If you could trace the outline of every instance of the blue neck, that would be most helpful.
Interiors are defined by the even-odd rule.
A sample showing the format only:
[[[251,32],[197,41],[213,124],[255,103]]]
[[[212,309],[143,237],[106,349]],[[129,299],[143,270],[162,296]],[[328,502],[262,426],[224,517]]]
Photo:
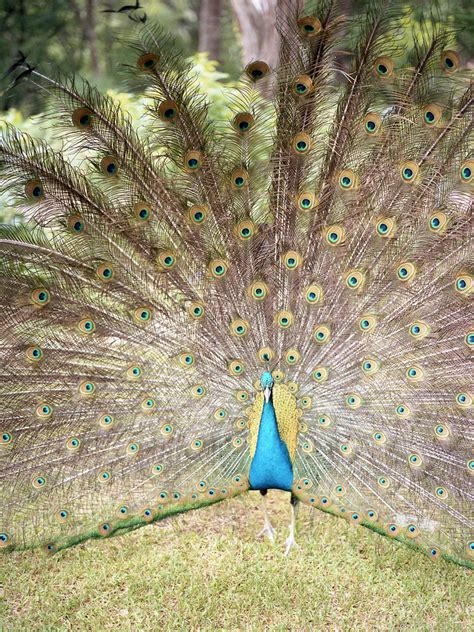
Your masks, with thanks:
[[[264,403],[255,453],[252,460],[249,477],[251,489],[278,489],[290,491],[293,483],[293,469],[286,444],[280,439],[274,406],[271,399]]]

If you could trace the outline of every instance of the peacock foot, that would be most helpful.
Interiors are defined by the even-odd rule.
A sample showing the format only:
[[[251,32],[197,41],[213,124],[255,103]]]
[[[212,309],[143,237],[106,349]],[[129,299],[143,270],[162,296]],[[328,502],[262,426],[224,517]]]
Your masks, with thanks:
[[[266,536],[271,542],[273,544],[275,540],[275,535],[276,531],[272,525],[269,521],[265,521],[263,529],[257,535],[258,539],[259,538],[263,536]]]
[[[296,541],[293,533],[290,533],[289,537],[286,540],[286,547],[284,555],[286,557],[288,556],[290,551],[293,547],[295,548],[299,548],[299,546]]]

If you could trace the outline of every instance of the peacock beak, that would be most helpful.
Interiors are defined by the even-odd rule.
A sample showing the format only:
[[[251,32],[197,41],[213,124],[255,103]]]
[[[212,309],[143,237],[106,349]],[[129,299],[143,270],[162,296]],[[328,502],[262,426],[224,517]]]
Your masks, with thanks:
[[[266,387],[264,391],[265,402],[268,403],[270,398],[271,393],[271,389],[268,387]]]

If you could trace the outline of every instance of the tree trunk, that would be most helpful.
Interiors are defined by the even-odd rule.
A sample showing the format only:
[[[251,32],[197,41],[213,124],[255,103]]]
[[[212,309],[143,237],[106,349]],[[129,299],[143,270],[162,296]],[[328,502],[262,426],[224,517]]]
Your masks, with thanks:
[[[85,16],[83,22],[83,30],[85,43],[90,55],[90,68],[94,74],[99,74],[99,65],[97,49],[96,17],[97,5],[97,0],[86,0],[86,5]]]
[[[219,60],[220,56],[221,32],[221,20],[223,8],[223,0],[202,0],[200,9],[199,22],[199,39],[198,50],[201,52],[209,52],[209,59]]]

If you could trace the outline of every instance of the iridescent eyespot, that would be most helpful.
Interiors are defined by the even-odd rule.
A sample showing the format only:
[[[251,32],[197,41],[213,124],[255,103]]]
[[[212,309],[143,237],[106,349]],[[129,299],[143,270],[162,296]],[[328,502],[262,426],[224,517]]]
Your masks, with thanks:
[[[376,511],[372,509],[370,509],[366,511],[366,516],[369,520],[373,522],[377,520],[378,519],[378,515]]]
[[[296,251],[290,250],[285,253],[282,257],[282,260],[285,266],[289,270],[294,270],[302,264],[303,260],[301,256]]]
[[[297,349],[291,348],[286,351],[284,355],[284,359],[286,363],[290,366],[296,365],[300,360],[301,359],[301,355]]]
[[[400,167],[400,174],[403,182],[408,183],[414,183],[419,172],[419,166],[415,162],[409,161],[403,163]]]
[[[273,350],[269,347],[262,347],[258,352],[258,357],[259,361],[263,363],[267,363],[272,361],[275,355]]]
[[[449,427],[445,424],[438,424],[434,427],[434,431],[435,437],[439,440],[445,440],[449,438],[451,433]]]
[[[326,428],[330,426],[332,423],[332,419],[328,416],[330,415],[323,414],[318,417],[318,424],[322,427]]]
[[[321,286],[317,284],[312,284],[307,287],[304,291],[305,300],[311,304],[316,304],[322,301],[323,297],[323,291]]]
[[[153,412],[156,408],[156,400],[153,398],[149,397],[144,399],[141,403],[141,407],[143,411],[149,413]]]
[[[306,96],[312,92],[313,88],[313,82],[311,78],[307,75],[299,75],[293,82],[291,88],[294,95],[298,97],[302,97]]]
[[[235,116],[232,122],[233,127],[240,133],[244,134],[249,131],[255,125],[255,121],[252,115],[248,112],[241,112]]]
[[[213,278],[220,279],[218,278],[223,278],[226,274],[228,270],[228,265],[226,261],[222,259],[217,259],[209,262],[209,270]]]
[[[468,274],[459,274],[455,280],[455,290],[463,295],[467,295],[471,293],[473,289],[474,284],[473,283],[473,277]]]
[[[406,369],[405,374],[407,379],[412,382],[416,382],[422,380],[424,376],[424,373],[420,366],[411,366]]]
[[[85,231],[85,224],[82,218],[78,215],[74,215],[70,217],[69,216],[67,225],[70,232],[77,235]]]
[[[204,386],[199,384],[192,387],[191,388],[191,396],[196,399],[200,399],[201,398],[207,394],[207,392]]]
[[[177,256],[173,251],[169,250],[164,250],[159,253],[157,258],[157,262],[159,267],[162,271],[168,271],[174,268],[176,264],[177,260]]]
[[[158,114],[160,119],[164,122],[169,123],[175,121],[178,114],[178,106],[176,102],[172,100],[166,100],[161,102],[158,108]]]
[[[444,500],[445,499],[448,497],[448,493],[446,489],[443,487],[439,486],[435,488],[434,492],[437,497]]]
[[[144,306],[135,309],[133,315],[134,313],[134,318],[135,322],[142,324],[148,324],[152,319],[153,315],[153,311],[148,307]]]
[[[474,348],[474,331],[469,331],[464,337],[464,343],[470,348]]]
[[[394,236],[396,228],[396,224],[394,219],[390,218],[379,218],[376,222],[376,233],[378,236],[386,238]]]
[[[373,439],[375,443],[381,445],[385,443],[386,441],[386,437],[384,433],[379,431],[376,431],[372,436]]]
[[[1,532],[0,535],[0,548],[5,548],[9,546],[11,542],[11,538],[10,538],[9,534],[5,533],[6,532]]]
[[[441,119],[442,115],[442,111],[440,107],[435,104],[429,104],[424,107],[423,112],[423,121],[424,125],[431,127],[436,126]]]
[[[103,157],[100,163],[100,168],[103,174],[109,177],[116,176],[118,172],[119,168],[118,162],[116,156],[108,155]]]
[[[472,542],[468,542],[466,546],[466,550],[468,554],[470,557],[474,557],[474,541],[470,541]]]
[[[365,282],[365,274],[360,270],[354,269],[346,273],[344,278],[346,287],[352,290],[361,290]]]
[[[220,421],[224,420],[227,416],[227,411],[223,408],[217,408],[214,413],[214,417],[215,419]]]
[[[338,186],[343,190],[351,190],[356,189],[359,185],[360,181],[358,175],[354,171],[349,169],[345,169],[338,174],[337,178]]]
[[[400,532],[400,527],[394,523],[389,523],[386,528],[387,535],[390,537],[396,537]]]
[[[357,512],[352,512],[350,516],[350,518],[351,522],[355,524],[359,524],[362,520],[363,519],[361,515]]]
[[[143,520],[147,523],[151,523],[154,519],[154,515],[152,509],[149,507],[145,507],[145,508],[141,510],[140,515]]]
[[[316,207],[318,203],[316,196],[312,192],[304,191],[297,196],[295,201],[297,208],[304,212],[309,211]]]
[[[190,317],[196,320],[200,320],[204,315],[205,311],[204,306],[202,303],[196,301],[191,303],[187,306],[187,311]]]
[[[353,393],[348,395],[345,399],[345,403],[347,407],[351,409],[355,409],[359,408],[362,404],[362,398],[357,394]]]
[[[283,381],[285,377],[285,373],[281,370],[276,370],[272,372],[272,376],[275,382],[278,383],[279,383]]]
[[[408,326],[409,335],[416,339],[422,339],[429,335],[430,331],[431,331],[430,326],[426,323],[422,321],[415,321]]]
[[[145,222],[149,221],[152,215],[152,211],[150,206],[144,202],[139,202],[134,205],[133,210],[133,214],[136,219],[141,222]]]
[[[316,327],[313,331],[313,340],[319,344],[324,344],[328,342],[331,338],[331,330],[329,325],[323,324],[325,325],[320,325]]]
[[[3,446],[11,444],[13,440],[13,436],[8,432],[3,432],[1,433],[0,434],[0,446],[4,445]]]
[[[86,318],[80,321],[77,326],[80,332],[86,334],[91,334],[95,332],[96,328],[95,322],[90,319]]]
[[[236,448],[242,447],[242,446],[244,443],[242,437],[234,437],[232,440],[232,445]]]
[[[432,546],[427,549],[428,556],[432,559],[435,560],[440,558],[441,554],[441,552],[439,548],[435,546]]]
[[[303,410],[307,410],[311,408],[312,404],[312,398],[308,396],[304,396],[299,400],[299,404],[300,406]]]
[[[188,216],[190,221],[195,225],[200,225],[204,223],[207,217],[208,209],[205,205],[198,204],[190,207],[188,211]]]
[[[372,358],[367,358],[362,361],[361,366],[362,371],[366,375],[372,375],[376,373],[379,369],[380,365],[378,361]]]
[[[244,371],[244,364],[239,360],[232,360],[228,365],[228,372],[232,375],[237,376],[241,375]]]
[[[160,432],[163,436],[168,437],[172,435],[174,429],[173,425],[169,423],[166,423],[161,426],[160,431]]]
[[[385,489],[390,487],[390,480],[389,478],[385,476],[380,476],[382,477],[378,477],[377,482],[378,486]]]
[[[89,396],[94,394],[96,389],[96,385],[91,381],[88,380],[81,382],[78,389],[80,394],[85,396]]]
[[[151,474],[154,476],[162,473],[164,468],[162,464],[153,464],[151,467]]]
[[[441,54],[441,67],[443,71],[447,74],[452,74],[457,71],[460,67],[460,60],[459,56],[456,51],[450,50],[444,50]]]
[[[242,337],[246,335],[250,331],[250,326],[248,322],[242,319],[235,319],[230,325],[230,330],[233,336]]]
[[[411,453],[408,457],[408,461],[411,466],[415,467],[419,467],[423,464],[423,460],[421,456],[419,454],[415,453]]]
[[[467,408],[471,406],[473,401],[472,395],[470,393],[466,392],[461,392],[456,395],[455,400],[457,405],[462,408]]]
[[[158,55],[151,53],[145,53],[140,56],[137,61],[137,65],[139,69],[145,72],[149,72],[153,70],[157,65],[159,61]]]
[[[186,152],[183,160],[183,164],[184,168],[187,173],[192,173],[200,170],[203,164],[203,155],[201,151],[195,150],[191,150]]]
[[[254,222],[250,219],[244,219],[237,223],[237,224],[234,228],[234,233],[239,239],[243,241],[247,241],[255,235],[256,230]]]
[[[416,274],[416,268],[414,264],[410,262],[402,262],[397,268],[397,277],[400,281],[405,282],[412,280]]]
[[[130,456],[135,455],[139,452],[140,447],[138,443],[134,442],[130,442],[126,447],[126,454]]]
[[[195,363],[195,357],[193,353],[189,352],[185,352],[181,354],[180,354],[178,358],[178,361],[181,366],[185,368],[189,368],[193,366]]]
[[[334,492],[336,496],[341,497],[345,495],[346,495],[347,491],[346,487],[343,485],[339,484],[334,488]]]
[[[363,332],[369,332],[374,330],[377,324],[377,317],[371,314],[366,314],[359,319],[358,324],[359,329]]]
[[[34,179],[27,182],[25,186],[25,193],[29,200],[37,202],[42,200],[45,196],[44,188],[42,182],[38,179]]]
[[[100,264],[96,270],[96,273],[99,279],[104,282],[109,282],[113,279],[114,275],[114,270],[113,266],[109,263]]]
[[[257,81],[269,75],[271,71],[269,66],[263,61],[258,60],[251,63],[246,66],[245,71],[248,77],[253,81]]]
[[[396,407],[395,411],[398,416],[404,418],[409,416],[411,412],[409,406],[405,404],[401,404]]]
[[[282,310],[275,315],[275,321],[278,326],[283,329],[288,329],[294,323],[294,317],[291,311]]]
[[[142,370],[139,366],[133,365],[127,369],[126,374],[128,379],[131,380],[135,381],[139,379],[142,375]]]
[[[445,232],[448,225],[448,218],[446,214],[440,211],[436,211],[430,216],[428,224],[429,230],[434,233],[438,234],[442,234]]]
[[[307,154],[310,150],[312,145],[310,136],[306,133],[300,132],[293,137],[291,144],[292,151],[297,155],[302,155]]]
[[[316,383],[321,383],[325,382],[328,378],[328,371],[326,367],[321,366],[314,369],[311,374],[314,381],[318,382]]]
[[[51,405],[43,403],[37,406],[35,412],[37,417],[41,418],[42,419],[47,419],[51,417],[53,413],[53,408]]]
[[[243,169],[234,169],[230,175],[230,179],[232,188],[237,189],[243,189],[249,186],[249,176],[247,171]]]
[[[80,448],[81,442],[79,438],[77,437],[71,437],[67,439],[66,444],[66,448],[70,451],[76,451]]]
[[[419,534],[419,530],[417,526],[413,524],[408,524],[405,530],[407,537],[411,539],[416,538]]]
[[[320,21],[316,17],[312,16],[306,16],[299,19],[297,23],[300,32],[303,36],[307,37],[311,37],[316,35],[322,30],[322,26]]]
[[[82,129],[86,129],[91,128],[93,121],[93,113],[90,109],[83,107],[74,110],[72,117],[72,121],[75,127]]]
[[[343,456],[348,456],[352,454],[353,450],[352,446],[348,443],[344,443],[339,446],[339,449]]]
[[[42,287],[32,291],[30,297],[31,301],[35,306],[39,307],[43,307],[49,304],[51,299],[51,295],[47,289]]]
[[[36,489],[41,489],[45,487],[46,485],[46,477],[42,476],[34,476],[31,481],[32,482],[32,486]]]
[[[250,296],[256,300],[262,300],[266,298],[268,294],[269,290],[267,284],[262,281],[255,281],[249,288],[249,292]]]
[[[112,415],[108,414],[105,414],[101,415],[98,421],[99,425],[103,428],[109,428],[113,425],[114,419]]]
[[[235,427],[239,430],[241,430],[247,427],[248,427],[248,423],[247,419],[243,418],[239,418],[235,423]]]
[[[248,401],[250,396],[248,391],[244,390],[237,390],[234,395],[237,400],[237,401],[242,402]]]
[[[467,160],[461,164],[460,171],[459,170],[461,181],[469,184],[473,181],[474,165],[474,160]]]
[[[337,225],[331,225],[325,229],[325,238],[327,243],[331,246],[336,246],[344,243],[346,235],[345,236],[345,231],[344,227]]]
[[[375,136],[379,133],[381,129],[382,121],[381,117],[377,114],[372,112],[366,115],[363,120],[363,126],[365,133],[371,136]]]
[[[296,395],[299,389],[299,384],[296,382],[292,381],[288,381],[287,386],[288,389],[291,393]]]
[[[375,60],[374,65],[374,73],[376,77],[385,79],[385,78],[389,77],[393,74],[394,68],[394,63],[389,57],[385,56],[381,56]]]
[[[26,350],[25,354],[28,361],[33,363],[37,363],[42,360],[44,354],[43,353],[42,349],[38,346],[34,345],[35,346],[28,347]]]

